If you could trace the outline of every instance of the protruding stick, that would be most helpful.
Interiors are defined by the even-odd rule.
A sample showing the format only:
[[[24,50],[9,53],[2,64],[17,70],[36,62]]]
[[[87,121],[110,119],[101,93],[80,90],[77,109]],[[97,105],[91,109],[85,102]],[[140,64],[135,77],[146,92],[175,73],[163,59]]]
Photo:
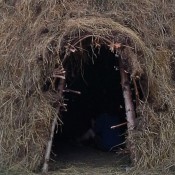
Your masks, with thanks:
[[[70,93],[68,92],[73,93],[80,95],[82,93],[79,91],[77,91],[69,89],[65,89],[64,91],[63,89],[63,92],[67,92]]]
[[[120,124],[112,126],[111,125],[111,129],[117,128],[127,124],[127,122],[125,122]]]

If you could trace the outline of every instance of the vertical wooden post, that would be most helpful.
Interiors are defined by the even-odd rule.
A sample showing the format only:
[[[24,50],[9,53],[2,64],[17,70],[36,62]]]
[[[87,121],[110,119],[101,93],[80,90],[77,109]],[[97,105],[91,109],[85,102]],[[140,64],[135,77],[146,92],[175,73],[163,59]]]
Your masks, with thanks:
[[[127,121],[128,135],[129,136],[131,135],[135,127],[135,111],[133,102],[132,97],[132,93],[130,87],[129,79],[127,74],[123,67],[122,61],[120,57],[119,60],[120,73],[121,79],[121,84],[123,92],[124,101],[125,105],[126,117]],[[131,154],[132,159],[134,160],[135,156],[133,155],[135,151],[134,152],[135,147],[134,149],[134,144],[131,140],[129,143],[129,147]]]
[[[135,126],[135,114],[134,105],[132,99],[132,93],[130,87],[129,79],[127,74],[124,69],[123,66],[121,58],[119,58],[120,75],[121,77],[121,85],[122,87],[124,100],[125,104],[125,108],[128,125],[128,130],[133,130]]]
[[[48,170],[48,165],[50,157],[52,145],[54,135],[55,127],[57,122],[58,116],[55,116],[52,123],[51,131],[50,136],[46,149],[44,164],[42,170],[43,174],[47,174]],[[62,95],[64,88],[65,83],[65,79],[61,79],[59,85],[58,90],[59,90],[58,94],[59,93],[58,97],[60,98],[57,100],[61,100],[59,99],[63,96]],[[58,114],[60,110],[60,106],[58,106]]]

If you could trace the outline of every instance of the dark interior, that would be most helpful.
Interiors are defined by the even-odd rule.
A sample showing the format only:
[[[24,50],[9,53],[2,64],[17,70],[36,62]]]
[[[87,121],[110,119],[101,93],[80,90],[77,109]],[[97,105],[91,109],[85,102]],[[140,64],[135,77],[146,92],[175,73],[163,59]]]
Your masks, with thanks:
[[[64,148],[64,143],[71,145],[76,139],[82,135],[87,131],[91,124],[91,118],[95,118],[101,114],[108,112],[115,114],[119,119],[120,123],[126,122],[125,115],[125,110],[123,97],[122,90],[120,82],[120,74],[118,62],[118,58],[112,53],[106,45],[102,45],[100,48],[92,49],[89,45],[84,52],[71,53],[66,63],[67,72],[66,85],[66,89],[70,89],[72,90],[81,92],[81,94],[78,94],[70,92],[64,92],[65,102],[67,105],[67,111],[61,113],[61,119],[64,123],[62,127],[57,129],[55,133],[53,144],[53,152],[58,154],[63,146]],[[126,125],[122,127],[126,132]],[[87,146],[91,146],[94,144],[90,144]]]

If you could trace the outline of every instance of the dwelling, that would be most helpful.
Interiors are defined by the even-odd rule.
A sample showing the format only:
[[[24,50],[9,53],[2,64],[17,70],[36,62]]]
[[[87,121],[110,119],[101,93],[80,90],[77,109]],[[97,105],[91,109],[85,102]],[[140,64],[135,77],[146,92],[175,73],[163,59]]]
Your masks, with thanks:
[[[48,1],[20,1],[0,1],[0,8],[0,87],[0,106],[1,110],[0,117],[0,142],[0,162],[2,166],[7,167],[17,164],[28,169],[36,169],[39,165],[44,164],[44,171],[47,171],[53,136],[56,125],[60,126],[62,122],[60,114],[62,110],[66,110],[64,93],[80,93],[78,87],[70,87],[73,80],[82,81],[80,90],[95,91],[93,100],[89,102],[96,104],[103,100],[98,99],[108,96],[112,103],[125,108],[127,123],[127,136],[126,141],[130,149],[131,157],[135,166],[140,168],[147,167],[154,167],[161,164],[171,165],[175,158],[174,133],[175,128],[174,121],[174,82],[172,73],[174,43],[174,13],[173,9],[175,2],[171,1],[164,2],[151,0],[144,2],[139,2],[135,0],[111,1],[59,1],[52,0]],[[119,100],[115,99],[115,93],[120,96]],[[107,85],[114,82],[114,86]],[[94,82],[99,79],[100,83]],[[114,69],[108,68],[112,65]],[[92,87],[87,87],[87,83]]]

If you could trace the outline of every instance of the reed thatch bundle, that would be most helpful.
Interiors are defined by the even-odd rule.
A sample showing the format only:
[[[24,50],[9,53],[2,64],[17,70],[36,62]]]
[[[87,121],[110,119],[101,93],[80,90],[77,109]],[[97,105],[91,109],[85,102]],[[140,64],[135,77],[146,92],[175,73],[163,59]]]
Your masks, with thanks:
[[[145,78],[144,83],[148,86],[142,88],[146,95],[145,101],[141,103],[137,110],[138,120],[137,128],[133,134],[128,136],[128,140],[134,144],[134,162],[136,167],[151,167],[163,164],[170,166],[175,163],[175,107],[173,69],[175,42],[175,0],[148,0],[144,1],[136,0],[54,0],[47,1],[41,0],[36,1],[34,0],[1,0],[0,5],[0,112],[0,164],[5,167],[17,165],[31,169],[35,169],[42,163],[50,132],[52,120],[57,114],[57,110],[51,105],[58,100],[52,94],[52,89],[46,93],[41,90],[46,81],[53,78],[53,73],[56,64],[61,69],[63,60],[60,56],[65,54],[66,51],[65,46],[77,40],[87,36],[97,36],[105,40],[115,39],[118,43],[126,44],[128,49],[122,53],[127,60],[127,69],[133,77],[144,75]],[[60,105],[63,103],[61,99]]]

